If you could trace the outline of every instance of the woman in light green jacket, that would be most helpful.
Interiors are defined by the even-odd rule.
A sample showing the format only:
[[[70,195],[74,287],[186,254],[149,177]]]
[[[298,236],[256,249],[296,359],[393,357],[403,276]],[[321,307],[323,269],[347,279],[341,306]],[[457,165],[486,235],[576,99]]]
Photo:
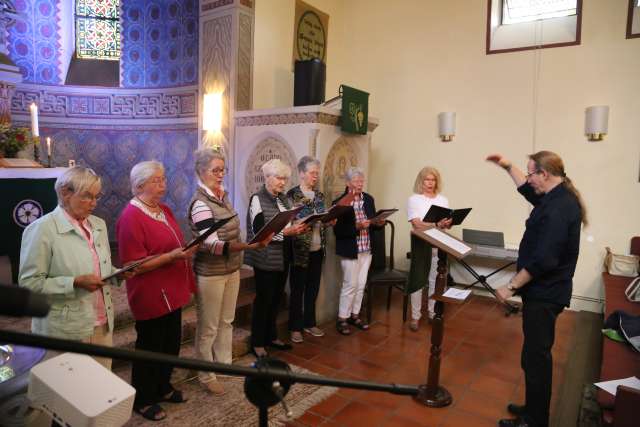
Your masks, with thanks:
[[[51,305],[50,313],[46,317],[32,319],[32,333],[111,346],[114,321],[114,313],[110,286],[100,278],[111,274],[115,269],[112,265],[106,224],[101,218],[91,215],[100,197],[101,181],[94,171],[88,168],[77,166],[69,169],[56,180],[55,187],[59,204],[54,210],[30,224],[23,233],[20,258],[19,285],[35,292],[46,294]],[[95,358],[106,367],[110,369],[111,359]]]

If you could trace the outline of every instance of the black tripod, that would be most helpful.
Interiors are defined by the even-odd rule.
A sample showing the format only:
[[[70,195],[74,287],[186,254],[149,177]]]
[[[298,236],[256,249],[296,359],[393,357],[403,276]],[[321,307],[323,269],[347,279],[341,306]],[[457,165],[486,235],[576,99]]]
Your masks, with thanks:
[[[484,275],[479,275],[467,262],[462,259],[455,260],[466,269],[477,281],[463,287],[467,289],[473,286],[477,283],[479,283],[493,295],[497,299],[498,299],[494,288],[489,285],[486,280],[493,275],[516,263],[513,261],[505,265],[494,271],[490,274],[486,276]],[[521,308],[516,305],[506,301],[502,303],[505,309],[505,315],[508,316],[512,314],[517,314]]]

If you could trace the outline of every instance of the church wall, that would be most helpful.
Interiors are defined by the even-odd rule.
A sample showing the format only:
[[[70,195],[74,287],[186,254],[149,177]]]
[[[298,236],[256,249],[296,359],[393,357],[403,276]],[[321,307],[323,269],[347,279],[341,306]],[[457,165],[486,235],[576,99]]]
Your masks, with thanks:
[[[58,0],[19,0],[14,2],[17,11],[20,15],[16,20],[15,24],[9,28],[7,39],[8,43],[9,55],[16,65],[20,68],[24,82],[46,84],[60,84],[62,80],[58,69],[61,55],[61,39],[59,29]]]
[[[294,80],[292,59],[295,6],[295,0],[256,0],[255,4],[256,16],[254,42],[253,109],[289,107],[293,105],[293,94]],[[326,100],[337,95],[342,76],[350,74],[345,70],[344,53],[356,47],[344,36],[345,18],[342,0],[306,0],[305,2],[330,15],[328,29],[326,81]]]
[[[163,164],[167,178],[167,193],[163,200],[172,210],[185,233],[188,231],[186,215],[195,184],[193,153],[197,148],[197,129],[138,130],[92,129],[76,129],[42,128],[42,135],[50,135],[55,142],[55,163],[62,164],[69,159],[75,159],[76,164],[92,167],[102,178],[102,196],[94,214],[104,219],[108,224],[110,240],[115,241],[115,224],[120,213],[131,198],[129,175],[131,169],[136,163],[146,160],[158,160]]]
[[[344,4],[343,13],[349,17],[349,45],[358,46],[346,55],[344,82],[371,92],[370,113],[380,118],[380,125],[372,141],[370,189],[380,207],[397,207],[402,210],[394,219],[399,226],[396,245],[397,263],[406,267],[405,252],[409,250],[406,204],[417,172],[425,165],[437,166],[444,178],[444,192],[453,207],[473,207],[464,227],[484,230],[503,231],[507,242],[519,243],[530,207],[515,190],[511,181],[504,172],[484,161],[487,154],[500,151],[522,168],[526,167],[527,154],[544,149],[555,151],[565,160],[567,174],[582,193],[588,206],[591,225],[583,230],[578,265],[574,279],[573,308],[599,310],[598,302],[603,296],[601,273],[605,246],[611,246],[616,252],[628,253],[630,236],[639,235],[640,189],[639,101],[640,39],[624,39],[628,1],[585,0],[582,22],[582,44],[578,46],[485,55],[486,1],[466,0],[435,1],[403,0],[390,8],[388,0],[355,0]],[[610,105],[609,133],[602,142],[588,142],[584,134],[584,110],[591,105]],[[453,142],[443,143],[438,139],[437,114],[443,111],[456,111],[457,131]]]
[[[122,5],[122,30],[123,38],[121,68],[121,83],[123,87],[166,87],[196,84],[198,68],[198,0],[123,0]]]
[[[371,92],[369,113],[381,120],[373,139],[368,187],[379,207],[397,207],[396,265],[408,268],[405,254],[409,249],[409,226],[406,220],[406,204],[417,173],[425,164],[439,168],[444,180],[443,193],[454,207],[474,208],[464,225],[469,228],[504,232],[506,243],[518,244],[531,207],[517,194],[507,174],[484,161],[488,153],[501,152],[525,169],[528,154],[545,148],[556,152],[564,158],[568,175],[582,192],[588,207],[591,225],[583,230],[580,256],[574,281],[574,308],[598,311],[603,294],[601,275],[605,245],[619,252],[628,253],[630,236],[639,234],[640,191],[639,101],[640,39],[625,39],[627,0],[583,0],[582,45],[568,47],[485,55],[487,1],[470,0],[406,0],[391,3],[386,0],[355,0],[347,2],[309,2],[330,14],[327,72],[327,99],[341,82]],[[291,53],[294,0],[272,2],[256,2],[256,38],[254,107],[259,108],[292,106],[293,88]],[[609,135],[601,142],[588,142],[584,134],[584,108],[593,105],[610,105]],[[438,137],[437,114],[444,111],[457,112],[457,130],[453,142],[442,143]]]
[[[121,5],[121,86],[129,88],[158,87],[170,87],[195,84],[197,80],[198,54],[197,48],[198,20],[198,0],[122,0]],[[71,0],[17,0],[14,5],[21,15],[9,29],[8,40],[10,56],[21,70],[25,83],[55,85],[64,83],[67,65],[60,62],[68,60],[74,44],[72,39],[69,47],[62,35],[73,31],[73,5],[64,9],[62,4],[75,3]]]
[[[54,144],[54,165],[65,166],[70,159],[95,169],[103,178],[105,196],[98,205],[96,213],[107,221],[110,237],[114,239],[115,219],[130,196],[128,181],[130,168],[139,161],[155,159],[161,161],[167,169],[168,187],[166,202],[174,211],[183,228],[187,230],[186,209],[195,184],[192,155],[198,144],[197,128],[198,24],[198,0],[121,0],[122,45],[121,68],[121,88],[97,88],[64,85],[66,67],[60,63],[70,56],[64,54],[71,48],[64,43],[66,25],[73,27],[73,6],[65,8],[72,0],[17,0],[14,5],[21,15],[10,29],[8,37],[9,55],[23,73],[23,84],[17,85],[11,108],[15,125],[29,125],[29,105],[34,101],[39,107],[41,137],[52,137]]]

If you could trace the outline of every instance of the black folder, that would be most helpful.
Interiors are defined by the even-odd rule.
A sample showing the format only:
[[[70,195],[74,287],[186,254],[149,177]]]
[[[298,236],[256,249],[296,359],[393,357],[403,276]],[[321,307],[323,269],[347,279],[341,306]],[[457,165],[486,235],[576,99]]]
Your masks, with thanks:
[[[339,217],[352,210],[352,206],[348,205],[340,205],[336,204],[330,208],[327,212],[322,213],[312,214],[306,217],[300,219],[300,222],[307,224],[312,224],[317,221],[321,221],[325,223],[329,222]]]
[[[232,219],[238,214],[222,219],[216,222],[202,234],[193,239],[183,247],[183,251],[201,243],[208,237]],[[153,259],[158,257],[163,254],[157,254],[134,262],[114,271],[110,274],[102,278],[103,281],[110,279],[124,272],[130,271],[143,264]]]
[[[270,233],[276,234],[283,230],[289,222],[293,220],[298,213],[304,208],[302,206],[289,210],[280,212],[275,216],[256,233],[254,237],[249,243],[250,244],[262,241],[268,237]]]
[[[221,219],[216,222],[209,228],[205,232],[191,240],[191,241],[184,246],[183,250],[186,250],[205,241],[208,237],[223,226],[232,219],[238,215],[236,214],[226,218]]]
[[[447,219],[449,218],[453,219],[452,225],[457,225],[461,224],[468,214],[473,208],[453,209],[447,208],[436,205],[432,205],[427,213],[423,219],[424,222],[435,223],[443,219]]]
[[[101,278],[103,282],[104,281],[108,280],[117,276],[125,272],[130,271],[143,264],[164,254],[156,254],[134,262],[114,271],[110,274]]]
[[[369,219],[372,222],[377,222],[386,220],[387,218],[399,210],[395,208],[392,209],[382,209],[377,211],[374,217]]]

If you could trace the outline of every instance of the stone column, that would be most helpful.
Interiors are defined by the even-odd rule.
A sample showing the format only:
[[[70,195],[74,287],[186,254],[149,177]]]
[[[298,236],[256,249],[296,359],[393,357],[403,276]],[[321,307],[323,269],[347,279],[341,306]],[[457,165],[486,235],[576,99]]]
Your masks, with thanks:
[[[201,145],[221,145],[227,157],[228,168],[233,168],[234,138],[234,111],[251,110],[252,106],[253,44],[255,0],[202,0],[200,4],[199,32],[199,103],[203,105],[204,94],[222,92],[222,121],[221,132],[202,131],[203,118],[202,114],[203,108],[199,108],[200,113],[199,124]],[[229,193],[233,194],[234,176],[238,171],[231,170],[227,184]]]
[[[0,0],[0,123],[11,123],[11,101],[16,83],[22,82],[22,76],[19,70],[11,60],[8,55],[7,40],[7,29],[12,24],[17,13],[15,8],[10,0]]]

